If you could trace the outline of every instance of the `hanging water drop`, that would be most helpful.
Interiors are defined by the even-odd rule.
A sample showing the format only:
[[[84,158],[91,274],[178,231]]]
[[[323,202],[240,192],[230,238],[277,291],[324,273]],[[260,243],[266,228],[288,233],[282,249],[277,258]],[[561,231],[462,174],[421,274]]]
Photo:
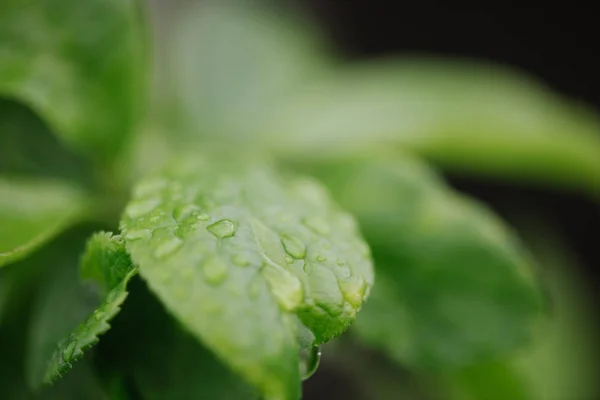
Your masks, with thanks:
[[[321,350],[320,346],[316,345],[317,346],[311,346],[300,351],[300,372],[302,380],[306,380],[314,374],[318,368],[320,362],[321,356]]]

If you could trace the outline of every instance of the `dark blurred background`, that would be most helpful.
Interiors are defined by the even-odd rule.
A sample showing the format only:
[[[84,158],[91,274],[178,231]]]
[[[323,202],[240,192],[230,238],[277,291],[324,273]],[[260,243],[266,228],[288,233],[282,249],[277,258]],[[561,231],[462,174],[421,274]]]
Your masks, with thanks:
[[[534,75],[562,94],[588,103],[600,110],[600,46],[598,42],[600,32],[596,12],[562,2],[551,5],[546,2],[543,6],[514,5],[509,2],[486,2],[486,6],[468,7],[451,6],[442,1],[397,2],[386,0],[295,0],[313,14],[342,50],[351,58],[375,57],[392,53],[409,53],[467,57],[489,60],[517,68]],[[484,201],[510,221],[516,206],[535,209],[540,217],[551,223],[573,251],[582,269],[581,273],[587,283],[594,309],[600,307],[600,281],[597,270],[600,264],[599,244],[600,210],[596,204],[580,195],[522,185],[518,186],[496,181],[487,182],[463,176],[447,175],[448,180],[457,188]],[[305,399],[363,399],[365,395],[357,392],[339,370],[329,369],[325,366],[305,384]]]

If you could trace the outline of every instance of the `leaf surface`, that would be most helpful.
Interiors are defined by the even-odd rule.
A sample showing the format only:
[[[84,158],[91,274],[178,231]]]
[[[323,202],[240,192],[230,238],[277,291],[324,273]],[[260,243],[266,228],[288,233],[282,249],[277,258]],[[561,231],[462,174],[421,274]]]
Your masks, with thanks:
[[[138,184],[122,220],[123,234],[133,261],[140,267],[140,274],[173,315],[210,349],[270,399],[294,399],[299,397],[298,318],[311,330],[317,344],[341,334],[352,322],[374,279],[367,245],[360,239],[354,219],[335,206],[322,186],[310,179],[277,173],[264,166],[219,163],[206,160],[191,160],[179,163],[161,174],[147,178]]]

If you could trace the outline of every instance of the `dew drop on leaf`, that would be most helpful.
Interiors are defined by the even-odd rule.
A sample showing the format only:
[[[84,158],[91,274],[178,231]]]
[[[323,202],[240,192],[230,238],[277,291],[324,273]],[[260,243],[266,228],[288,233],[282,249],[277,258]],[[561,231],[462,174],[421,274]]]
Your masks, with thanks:
[[[326,257],[322,255],[318,255],[316,258],[317,261],[319,262],[323,262],[327,261],[327,258]]]
[[[311,346],[300,351],[300,372],[302,380],[306,380],[314,374],[318,368],[320,362],[321,356],[321,350],[320,346]]]
[[[287,311],[292,311],[300,305],[303,299],[303,291],[301,282],[295,275],[284,268],[269,260],[262,266],[261,273],[270,286],[272,292],[281,308]]]
[[[150,238],[152,235],[151,231],[148,229],[139,229],[135,230],[132,230],[127,232],[125,236],[125,239],[129,240],[133,240],[146,239]]]
[[[296,237],[288,235],[281,235],[281,241],[286,252],[292,257],[296,259],[303,259],[306,255],[306,246],[301,240]]]
[[[213,285],[217,285],[223,281],[227,276],[228,272],[227,265],[218,256],[213,256],[206,260],[204,264],[203,269],[207,282]]]
[[[220,239],[226,238],[234,236],[236,229],[235,224],[230,220],[226,219],[222,219],[210,225],[206,228],[211,234]]]
[[[183,241],[177,237],[173,237],[165,241],[156,247],[154,253],[154,257],[159,259],[166,257],[174,252],[183,245]]]
[[[362,300],[365,296],[366,292],[368,286],[365,281],[361,276],[359,276],[349,280],[339,280],[339,286],[345,299],[350,303],[353,307],[358,308],[362,302]]]

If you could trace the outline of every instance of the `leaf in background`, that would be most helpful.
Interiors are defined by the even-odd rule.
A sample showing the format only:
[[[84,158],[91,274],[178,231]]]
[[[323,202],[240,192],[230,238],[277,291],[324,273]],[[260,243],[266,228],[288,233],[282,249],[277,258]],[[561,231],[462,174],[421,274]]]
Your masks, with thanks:
[[[588,297],[591,292],[579,274],[575,258],[568,250],[554,228],[534,216],[536,211],[526,210],[527,219],[518,216],[513,220],[527,243],[544,266],[544,276],[552,296],[553,312],[552,319],[535,336],[530,346],[509,358],[491,365],[477,365],[442,378],[440,386],[440,399],[463,400],[478,400],[484,398],[492,400],[514,399],[519,400],[561,400],[565,399],[582,400],[597,398],[600,388],[597,382],[600,365],[596,356],[598,352],[598,328],[592,303]]]
[[[371,246],[377,267],[378,284],[353,327],[353,332],[364,340],[402,363],[418,369],[434,369],[460,366],[508,352],[528,339],[533,325],[540,316],[541,300],[529,263],[529,257],[521,251],[514,235],[487,209],[452,192],[426,167],[409,158],[393,161],[340,163],[323,167],[315,173],[329,186],[339,203],[356,214]]]
[[[85,253],[83,257],[82,272],[85,276],[97,278],[105,292],[105,298],[100,306],[96,307],[94,311],[87,309],[85,321],[75,328],[70,335],[64,334],[65,338],[60,341],[45,369],[44,382],[50,383],[61,377],[72,367],[72,363],[83,357],[83,353],[98,342],[98,336],[110,329],[109,321],[120,311],[120,307],[128,295],[126,288],[129,281],[138,272],[130,260],[121,237],[104,232],[100,232],[92,236],[88,242]],[[52,307],[58,307],[62,304],[70,304],[72,299],[61,297],[54,304],[49,301],[45,301],[44,308],[40,312],[41,318],[48,318],[56,312]],[[45,334],[46,326],[52,326],[52,322],[45,323],[43,319],[35,329],[47,340],[49,335]],[[60,326],[60,331],[64,332],[64,326]],[[37,353],[35,344],[32,351]],[[71,282],[72,287],[78,285]],[[101,267],[105,271],[98,271]],[[85,318],[81,316],[80,321]]]
[[[125,143],[139,115],[143,82],[145,78],[144,40],[141,36],[138,3],[132,0],[91,1],[67,0],[3,0],[0,7],[0,93],[24,102],[46,120],[53,131],[73,147],[101,160],[111,159]]]
[[[170,312],[210,349],[270,399],[297,399],[300,393],[299,348],[296,337],[296,314],[315,336],[318,344],[340,334],[351,324],[373,281],[373,274],[366,244],[359,237],[354,220],[332,202],[322,186],[310,179],[279,175],[270,169],[241,164],[221,163],[192,159],[139,183],[121,221],[123,232],[132,259],[140,268],[140,273]]]
[[[192,7],[183,7],[171,23],[172,27],[163,36],[169,38],[163,46],[164,54],[160,52],[159,68],[164,68],[163,78],[167,79],[163,86],[167,100],[174,96],[181,119],[192,135],[204,135],[206,139],[224,140],[233,145],[244,139],[244,146],[254,144],[254,136],[263,128],[262,122],[278,105],[281,99],[309,78],[319,74],[330,64],[328,53],[319,39],[318,28],[299,18],[299,10],[286,14],[280,8],[282,4],[247,1],[209,1],[191,3]],[[165,3],[166,9],[157,11],[165,21],[164,13],[172,12],[172,5]],[[168,61],[167,65],[161,65],[162,60]]]
[[[0,177],[0,238],[0,267],[24,257],[75,222],[82,218],[88,205],[88,200],[78,188],[64,182],[49,180],[37,180],[9,179]]]
[[[396,147],[415,152],[452,170],[465,173],[561,186],[586,192],[595,196],[600,195],[600,120],[594,112],[581,105],[567,101],[527,76],[492,64],[431,58],[376,60],[337,69],[330,77],[316,81],[299,89],[272,122],[263,126],[263,142],[286,157],[313,158],[330,157],[334,154],[371,154],[377,156]]]
[[[90,171],[82,159],[67,149],[47,127],[39,117],[26,107],[14,101],[0,98],[0,175],[21,175],[54,178],[80,182],[84,185],[90,181]]]

